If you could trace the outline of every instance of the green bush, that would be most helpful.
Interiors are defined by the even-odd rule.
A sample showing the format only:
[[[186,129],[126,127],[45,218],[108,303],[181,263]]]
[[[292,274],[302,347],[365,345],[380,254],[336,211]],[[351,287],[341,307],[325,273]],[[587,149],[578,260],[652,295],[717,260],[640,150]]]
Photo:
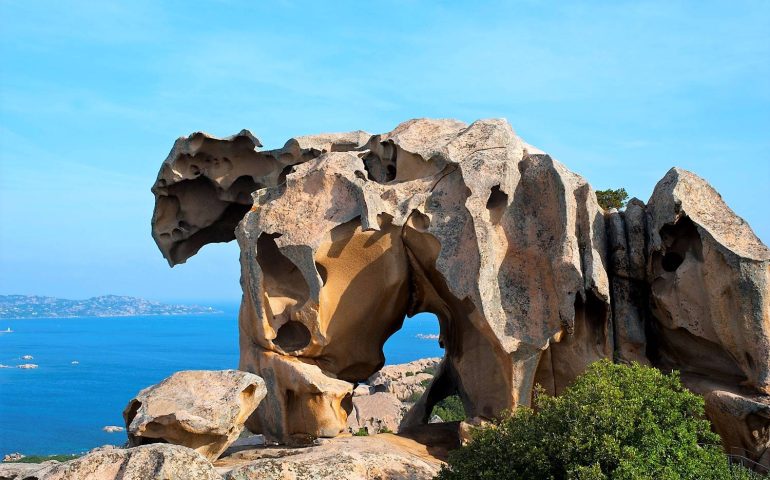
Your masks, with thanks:
[[[360,427],[357,431],[353,432],[352,436],[367,436],[369,435],[368,430],[366,427]]]
[[[461,400],[458,395],[452,395],[440,401],[433,407],[432,414],[437,415],[445,422],[456,421],[460,421],[465,419],[465,411]]]
[[[719,437],[711,432],[709,422],[705,420],[703,400],[682,387],[676,372],[666,375],[654,369],[635,364],[631,366],[617,365],[606,360],[595,363],[559,397],[549,397],[539,390],[535,399],[536,411],[522,407],[488,427],[476,429],[469,444],[451,453],[448,464],[436,478],[442,480],[470,479],[637,480],[696,480],[750,478],[748,472],[730,468],[720,445]]]
[[[598,203],[603,209],[608,210],[611,208],[619,209],[625,207],[628,194],[624,188],[616,189],[615,190],[611,189],[595,191]]]
[[[425,367],[420,373],[423,373],[435,376],[436,371],[436,367],[434,366],[427,366],[429,367]]]

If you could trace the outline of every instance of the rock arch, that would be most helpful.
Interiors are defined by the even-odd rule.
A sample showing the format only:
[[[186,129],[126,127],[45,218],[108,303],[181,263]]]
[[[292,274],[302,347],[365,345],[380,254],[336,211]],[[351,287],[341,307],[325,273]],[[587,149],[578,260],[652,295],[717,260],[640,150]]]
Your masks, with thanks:
[[[206,243],[237,238],[241,249],[243,300],[240,313],[240,368],[261,375],[269,391],[249,427],[281,441],[296,435],[335,436],[345,429],[352,388],[383,366],[383,342],[400,327],[405,315],[428,311],[438,315],[446,355],[432,384],[404,421],[409,425],[424,423],[434,403],[457,391],[469,416],[491,418],[506,409],[529,403],[535,382],[557,395],[593,360],[640,361],[664,368],[682,368],[685,382],[712,400],[709,412],[718,428],[745,428],[740,444],[758,458],[768,445],[768,409],[770,325],[769,251],[701,178],[675,168],[660,182],[648,205],[634,199],[625,212],[602,211],[588,182],[545,153],[523,142],[504,120],[481,120],[468,125],[452,120],[408,120],[387,134],[371,135],[361,132],[295,138],[279,150],[259,151],[259,141],[246,131],[224,140],[198,133],[177,141],[153,188],[156,198],[152,235],[171,265],[184,261]],[[751,413],[723,408],[721,390],[747,400]],[[694,355],[703,344],[722,355],[718,369]],[[699,308],[720,313],[704,318],[692,317]],[[721,374],[708,382],[693,380],[717,371]],[[718,298],[727,290],[730,302],[726,307]],[[706,275],[704,271],[719,271],[722,281]]]

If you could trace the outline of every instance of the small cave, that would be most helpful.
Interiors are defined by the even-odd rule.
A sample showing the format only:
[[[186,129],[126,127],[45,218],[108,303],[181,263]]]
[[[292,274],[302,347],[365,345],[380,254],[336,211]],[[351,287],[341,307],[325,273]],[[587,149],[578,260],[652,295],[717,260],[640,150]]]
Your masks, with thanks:
[[[309,329],[299,321],[292,320],[287,322],[278,329],[276,338],[272,342],[288,353],[295,352],[301,350],[309,345],[311,340],[311,335]]]
[[[486,206],[487,210],[489,211],[490,221],[494,224],[499,224],[501,218],[508,204],[508,195],[500,189],[500,185],[499,184],[492,187],[490,193]]]
[[[395,147],[385,142],[380,150],[380,154],[370,151],[362,158],[368,179],[383,184],[393,181],[397,175]]]
[[[272,318],[271,324],[285,326],[293,318],[291,313],[301,308],[308,299],[310,295],[309,287],[302,273],[294,263],[280,251],[275,240],[281,234],[274,234],[262,233],[257,240],[257,261],[262,271],[263,290],[266,298],[267,307]],[[297,327],[290,327],[286,333],[287,345],[296,345],[294,341]]]
[[[702,248],[699,234],[696,226],[689,217],[683,217],[674,224],[666,225],[660,229],[660,234],[663,244],[663,250],[653,254],[653,263],[657,268],[659,272],[675,272],[691,255],[697,262],[702,256]]]
[[[680,265],[684,262],[684,258],[681,254],[676,252],[671,251],[665,253],[662,258],[661,263],[663,269],[667,272],[673,272],[677,270]]]
[[[259,184],[249,175],[244,175],[237,178],[232,184],[228,190],[229,196],[234,199],[234,201],[240,204],[251,206],[253,204],[252,193],[263,186]]]

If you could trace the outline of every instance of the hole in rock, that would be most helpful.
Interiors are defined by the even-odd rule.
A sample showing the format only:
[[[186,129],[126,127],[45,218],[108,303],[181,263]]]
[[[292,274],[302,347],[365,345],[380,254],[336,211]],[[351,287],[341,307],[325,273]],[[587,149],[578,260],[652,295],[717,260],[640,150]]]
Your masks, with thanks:
[[[272,342],[287,352],[294,352],[303,349],[310,343],[311,337],[310,332],[306,326],[300,322],[292,320],[284,324],[278,329],[276,338]]]
[[[257,242],[257,261],[262,270],[263,276],[263,286],[272,315],[277,316],[284,314],[291,319],[291,313],[295,307],[300,308],[309,297],[309,288],[301,272],[295,264],[281,252],[275,241],[280,235],[262,233]]]
[[[279,175],[277,184],[282,184],[286,182],[286,177],[294,171],[294,165],[289,165],[285,167],[284,167]]]
[[[394,164],[390,164],[386,166],[387,176],[386,178],[388,182],[394,180],[397,174],[396,167]]]
[[[250,176],[246,175],[237,178],[233,183],[229,190],[230,190],[238,203],[251,206],[253,202],[251,194],[262,187]]]
[[[433,407],[429,419],[431,423],[438,422],[438,421],[445,422],[462,421],[466,419],[466,413],[461,399],[459,395],[455,393],[439,401]]]
[[[486,206],[489,212],[490,220],[493,224],[498,224],[507,206],[508,200],[508,195],[500,189],[499,184],[492,187]]]
[[[683,263],[684,257],[680,254],[676,252],[669,251],[663,256],[662,261],[662,266],[664,270],[668,272],[672,272],[676,271],[679,266]]]
[[[405,317],[402,327],[388,338],[383,347],[386,365],[401,364],[424,358],[443,357],[444,353],[443,346],[439,344],[440,325],[436,315],[428,312],[423,312],[410,317]]]

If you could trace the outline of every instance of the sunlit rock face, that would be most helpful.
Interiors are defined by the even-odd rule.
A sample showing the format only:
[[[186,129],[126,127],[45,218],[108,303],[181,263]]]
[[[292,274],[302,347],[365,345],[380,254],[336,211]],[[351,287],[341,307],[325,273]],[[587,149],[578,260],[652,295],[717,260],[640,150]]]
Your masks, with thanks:
[[[702,179],[675,168],[660,182],[648,206],[635,199],[624,212],[603,212],[589,183],[540,150],[526,144],[504,120],[481,120],[469,125],[457,121],[417,119],[379,136],[358,132],[295,138],[279,150],[259,151],[260,142],[247,131],[223,140],[197,133],[177,141],[156,180],[153,236],[170,264],[182,263],[207,243],[237,239],[241,248],[243,300],[240,315],[241,369],[263,376],[268,392],[248,427],[282,441],[296,435],[335,436],[346,429],[353,387],[383,367],[382,344],[401,327],[404,316],[429,311],[438,315],[446,354],[425,394],[405,417],[402,427],[427,422],[433,405],[448,395],[459,393],[469,417],[493,417],[505,409],[529,403],[535,383],[557,395],[592,362],[601,358],[651,363],[662,368],[679,368],[686,376],[718,378],[717,385],[700,393],[722,388],[764,402],[768,387],[768,249]]]

